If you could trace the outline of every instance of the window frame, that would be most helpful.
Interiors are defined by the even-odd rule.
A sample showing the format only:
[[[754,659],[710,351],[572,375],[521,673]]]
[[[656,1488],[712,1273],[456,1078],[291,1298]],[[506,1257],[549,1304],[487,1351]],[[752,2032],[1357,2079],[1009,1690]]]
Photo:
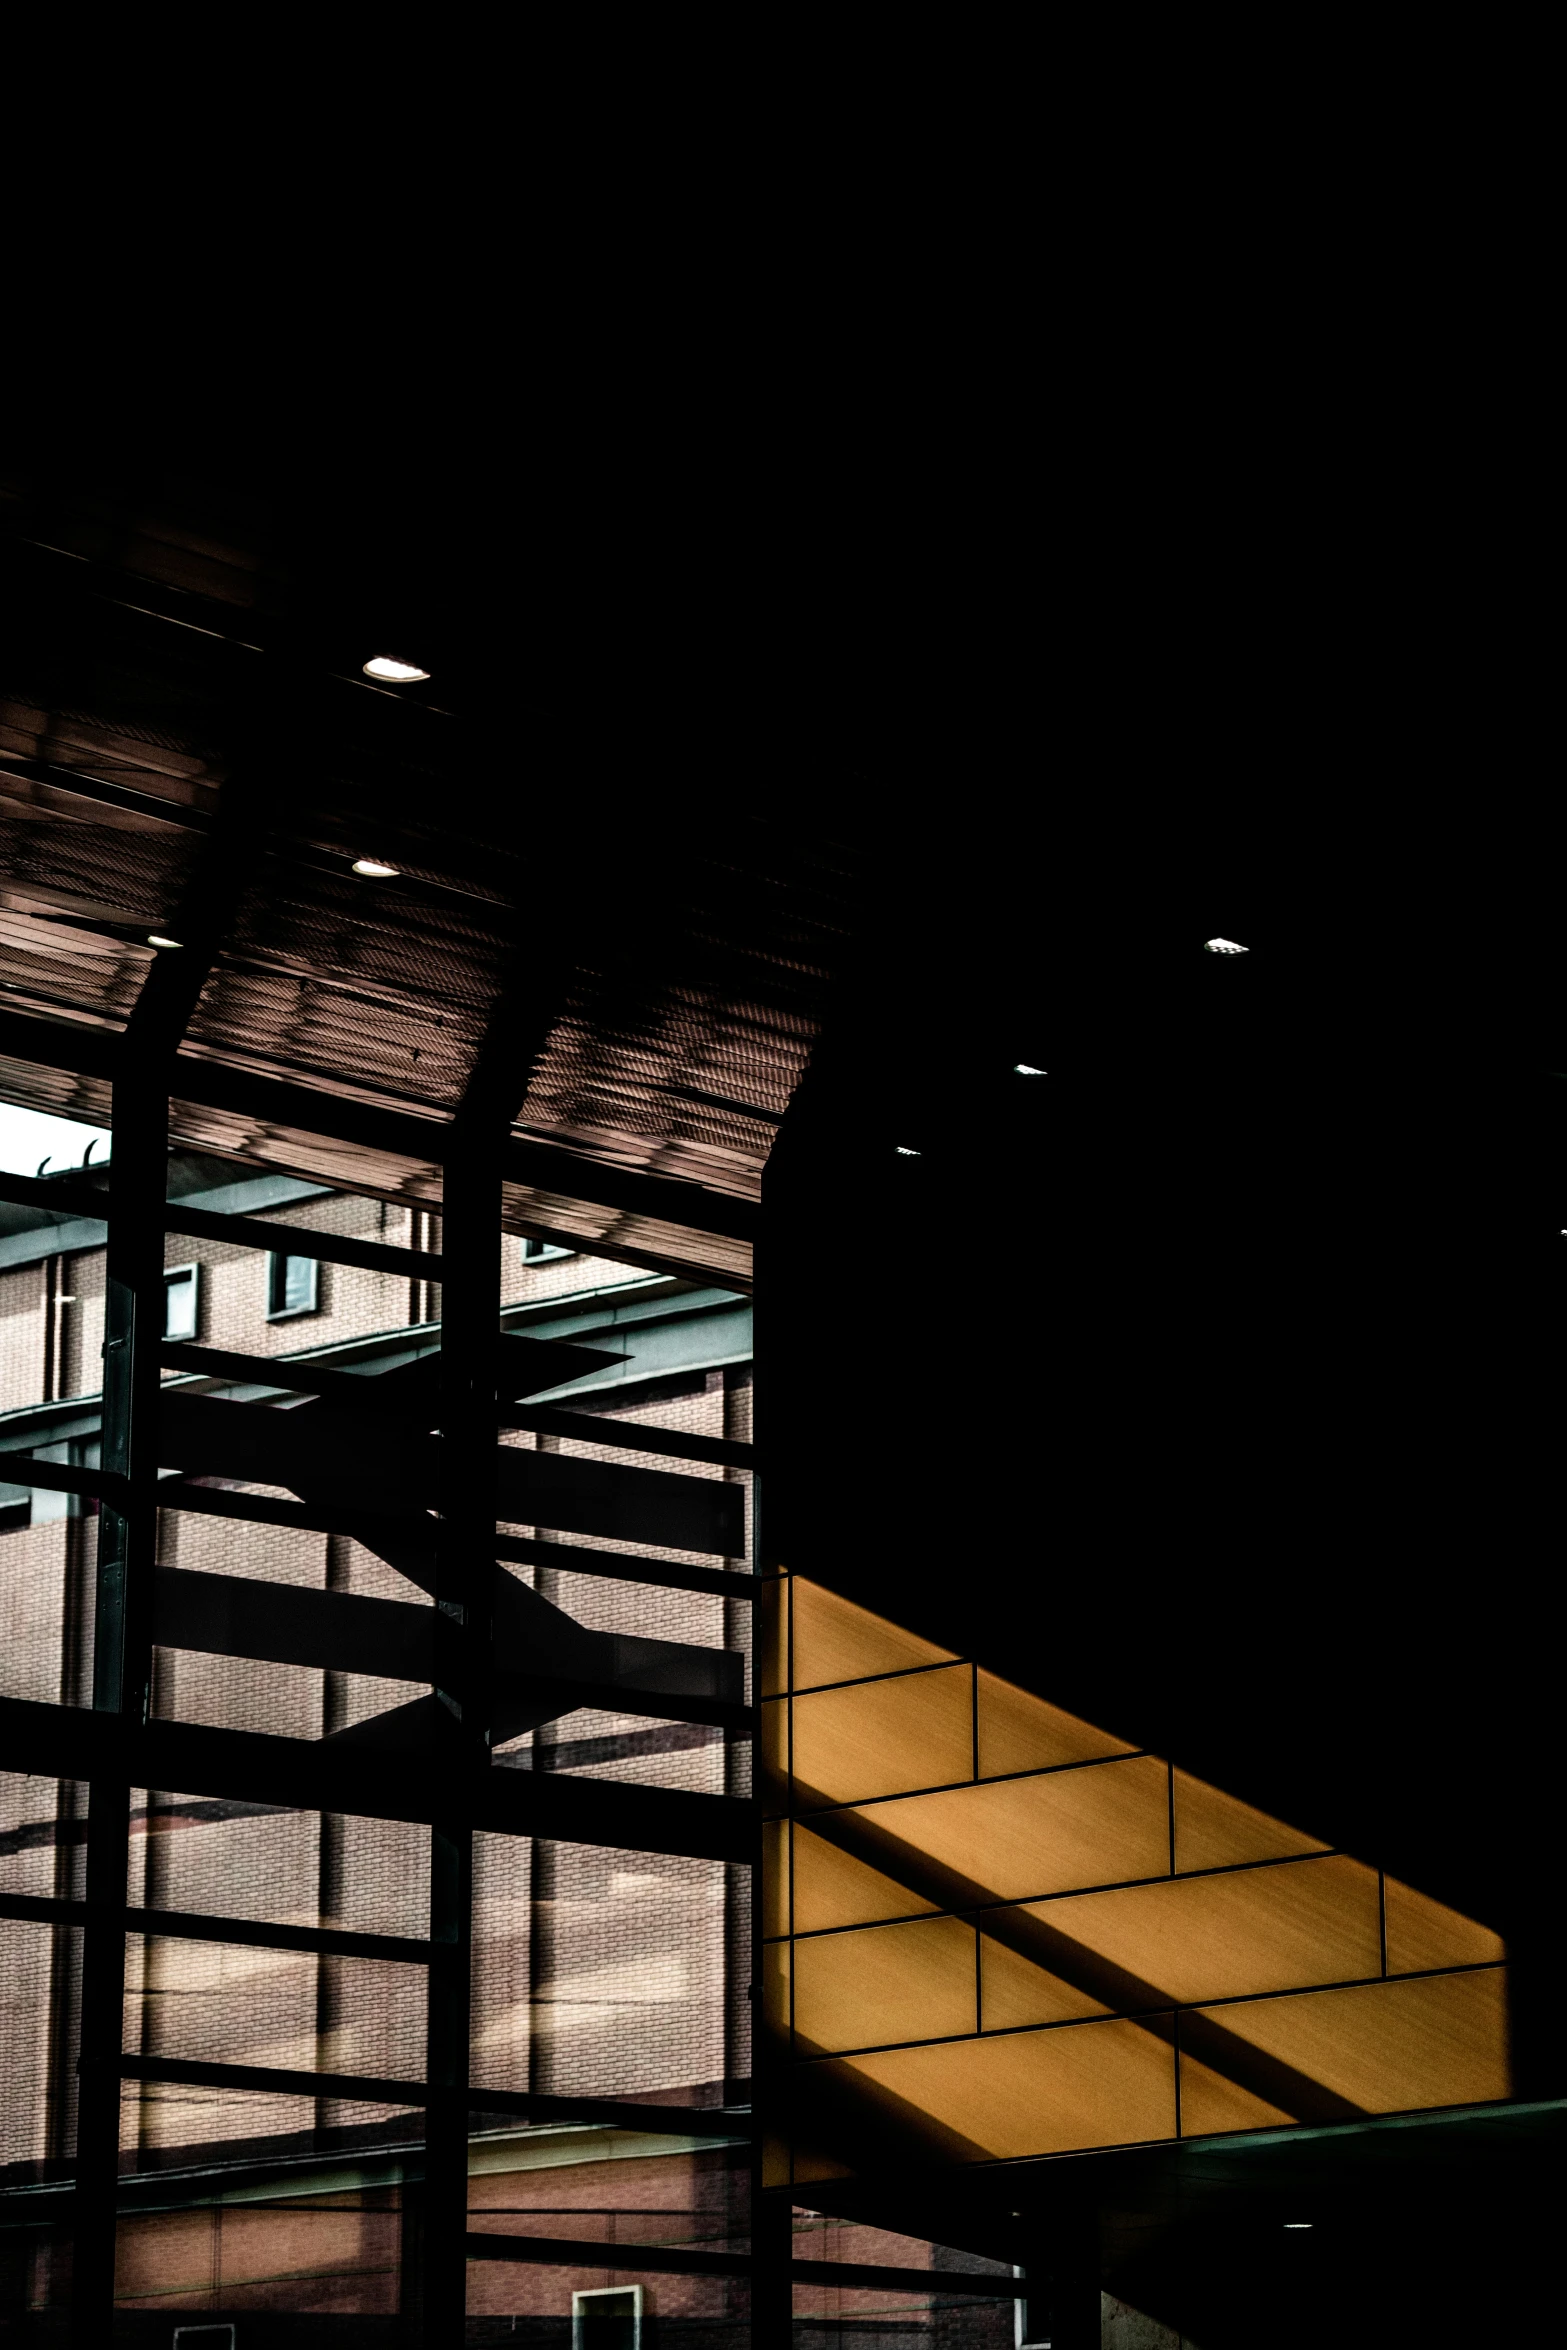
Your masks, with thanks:
[[[163,1270],[164,1294],[163,1339],[171,1344],[193,1341],[199,1337],[202,1304],[201,1287],[202,1266],[198,1260],[175,1266],[165,1266]],[[172,1284],[189,1278],[191,1304],[190,1327],[179,1330],[171,1329],[169,1308],[172,1294]]]
[[[265,1318],[269,1323],[320,1313],[320,1261],[313,1257],[296,1256],[284,1252],[268,1251],[266,1268],[266,1303]],[[302,1264],[309,1267],[309,1299],[303,1304],[274,1304],[274,1297],[280,1292],[286,1295],[287,1277],[285,1267]]]

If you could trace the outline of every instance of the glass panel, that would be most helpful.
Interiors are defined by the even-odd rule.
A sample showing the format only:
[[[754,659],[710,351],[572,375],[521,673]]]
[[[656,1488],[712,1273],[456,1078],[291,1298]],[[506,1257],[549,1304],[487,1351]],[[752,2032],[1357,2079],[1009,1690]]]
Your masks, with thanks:
[[[74,2151],[76,2019],[81,1979],[80,1930],[0,1917],[0,2155],[0,2179],[13,2186],[60,2173]]]
[[[425,1825],[272,1807],[248,1801],[160,1793],[133,1800],[130,1901],[190,1913],[423,1938],[428,1934],[430,1829]]]
[[[1346,1857],[1336,1856],[1152,1884],[1031,1905],[1027,1913],[1086,1961],[1085,1973],[1093,1979],[1096,1959],[1154,1989],[1155,1998],[1135,2003],[1189,2002],[1376,1976],[1382,1971],[1377,1873]]]
[[[1328,1845],[1177,1769],[1172,1773],[1176,1870],[1182,1873],[1329,1850]]]
[[[908,2126],[911,2141],[922,2134],[930,2150],[959,2161],[1003,2159],[1171,2137],[1175,2134],[1175,2053],[1166,2039],[1139,2023],[1111,2020],[834,2059],[821,2066],[848,2095],[878,2091],[897,2100],[914,2121]]]
[[[1506,1955],[1505,1941],[1491,1930],[1390,1877],[1384,1887],[1388,1973],[1399,1974],[1502,1960]]]
[[[293,2195],[246,2193],[231,2201],[121,2216],[116,2245],[116,2307],[168,2326],[201,2324],[203,2314],[221,2312],[224,2318],[254,2312],[395,2319],[401,2305],[401,2249],[404,2230],[401,2186],[335,2185],[329,2171],[319,2187]]]
[[[792,1593],[794,1688],[803,1689],[953,1661],[952,1653],[797,1574],[789,1579]]]
[[[743,1792],[725,1784],[729,1769],[724,1732],[717,1726],[651,1719],[644,1715],[579,1708],[496,1749],[495,1759],[502,1767],[555,1772],[707,1793]]]
[[[803,1808],[933,1786],[973,1777],[972,1675],[968,1666],[959,1665],[797,1697],[793,1702],[793,1767],[796,1803]]]
[[[1135,1750],[1126,1743],[982,1669],[977,1673],[979,1776],[986,1777],[1040,1770]]]
[[[931,2269],[933,2289],[945,2278],[960,2292],[963,2275],[1011,2276],[1010,2264],[855,2220],[797,2207],[793,2215],[793,2257],[798,2259]],[[1009,2342],[1012,2322],[1010,2302],[1002,2301],[993,2304],[1006,2313]]]
[[[474,2076],[489,2086],[559,2095],[667,2097],[675,2101],[720,2103],[727,2076],[738,2072],[735,2018],[726,1995],[726,1948],[740,1948],[742,1902],[748,1919],[749,1872],[716,1862],[551,1841],[476,1838]]]
[[[86,1785],[16,1772],[0,1772],[0,1891],[32,1896],[79,1898],[84,1890],[87,1796]]]
[[[973,1899],[1016,1898],[1162,1874],[1168,1869],[1168,1797],[1165,1765],[1150,1756],[927,1794],[865,1808],[853,1816],[875,1834],[872,1848],[890,1874],[901,1875],[895,1848],[902,1845],[917,1884],[923,1859],[950,1873],[953,1893]]]
[[[797,2047],[813,2053],[970,2033],[977,2029],[977,1966],[974,1927],[953,1918],[937,1918],[799,1940],[794,1947],[794,2027]]]
[[[53,1704],[83,1704],[89,1693],[91,1597],[91,1569],[97,1534],[92,1519],[74,1515],[67,1496],[49,1492],[8,1488],[20,1496],[13,1523],[0,1514],[0,1696]]]
[[[512,2320],[517,2338],[566,2350],[600,2350],[600,2346],[580,2334],[582,2309],[574,2309],[574,2296],[597,2291],[628,2292],[634,2285],[640,2294],[641,2315],[638,2342],[647,2350],[655,2340],[700,2345],[706,2350],[747,2350],[749,2339],[749,2287],[747,2279],[683,2276],[606,2267],[554,2266],[541,2263],[486,2259],[469,2261],[467,2297],[469,2340],[512,2339],[512,2326],[497,2336],[482,2331],[475,2320]],[[505,2234],[508,2224],[475,2222],[475,2232]]]
[[[794,1896],[797,1931],[803,1933],[876,1922],[931,1911],[939,1906],[823,1835],[797,1823],[794,1830]]]
[[[745,2252],[749,2243],[750,2148],[743,2136],[731,2144],[603,2126],[526,2128],[513,2124],[470,2140],[468,2209],[508,2233]]]
[[[423,1966],[357,1958],[322,1960],[311,1954],[146,1935],[127,1938],[126,2053],[204,2063],[247,2064],[297,2070],[348,2071],[416,2081],[423,2073],[426,1979]]]
[[[171,1134],[191,1145],[170,1155],[168,1190],[171,1207],[238,1217],[373,1245],[440,1253],[440,1177],[435,1169],[420,1170],[317,1136],[282,1132],[256,1133],[223,1113],[179,1103],[171,1105]],[[210,1347],[258,1356],[309,1352],[372,1336],[391,1338],[440,1319],[440,1287],[409,1272],[336,1264],[211,1237],[168,1235],[166,1263],[198,1265],[204,1294],[202,1342]],[[394,1194],[407,1187],[403,1198],[379,1199],[327,1187],[342,1177]],[[242,1146],[252,1164],[226,1155]]]
[[[414,1677],[427,1658],[413,1618],[393,1619],[393,1630],[369,1610],[361,1638],[367,1662],[407,1663],[406,1672],[337,1670],[270,1656],[223,1655],[197,1646],[159,1645],[155,1672],[154,1711],[158,1717],[316,1740],[409,1705],[428,1693],[430,1682]],[[406,1607],[434,1611],[430,1596],[362,1543],[339,1537],[167,1509],[160,1512],[159,1564],[195,1575],[227,1577],[302,1590],[399,1601]],[[194,1583],[160,1593],[159,1607],[187,1609],[188,1637],[346,1658],[359,1652],[361,1633],[338,1614],[319,1624],[312,1615],[272,1614],[254,1599],[237,1601],[232,1614]],[[159,1629],[171,1628],[175,1619],[164,1613]]]
[[[1505,1968],[1490,1969],[1307,1993],[1281,1999],[1240,2002],[1209,2012],[1215,2025],[1363,2112],[1391,2112],[1497,2100],[1510,2095]]]

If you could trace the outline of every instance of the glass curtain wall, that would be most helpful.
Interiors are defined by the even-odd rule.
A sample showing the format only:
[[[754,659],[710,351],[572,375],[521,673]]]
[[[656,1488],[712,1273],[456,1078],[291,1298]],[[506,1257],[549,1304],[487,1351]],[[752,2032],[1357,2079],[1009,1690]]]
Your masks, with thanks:
[[[169,1147],[145,1095],[102,1168],[0,1179],[0,1567],[0,2081],[0,2338],[166,2343],[176,2324],[233,2321],[246,2342],[616,2341],[736,2338],[750,2316],[751,1534],[749,1375],[737,1296],[559,1249],[532,1257],[500,1224],[500,1185],[482,1165],[415,1172],[377,1197]]]

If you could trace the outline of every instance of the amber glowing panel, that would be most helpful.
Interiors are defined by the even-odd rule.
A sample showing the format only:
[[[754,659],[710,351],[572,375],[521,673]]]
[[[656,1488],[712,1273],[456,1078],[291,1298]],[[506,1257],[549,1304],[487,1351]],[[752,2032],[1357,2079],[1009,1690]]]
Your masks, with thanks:
[[[795,1931],[809,1933],[928,1913],[938,1906],[893,1877],[800,1823],[794,1828],[794,1881]]]
[[[1061,1976],[982,1931],[980,1938],[981,1986],[981,2028],[987,2032],[1060,2022],[1107,2012],[1106,2003]]]
[[[1222,2028],[1369,2114],[1493,2101],[1510,2095],[1505,1969],[1489,1968],[1473,1972],[1423,1977],[1230,2005],[1208,2012]]]
[[[1213,1869],[1328,1850],[1325,1844],[1177,1768],[1173,1774],[1175,1865],[1178,1872]]]
[[[973,2033],[977,2025],[975,1931],[970,1925],[948,1916],[804,1939],[795,1944],[795,2044],[803,2051],[823,2052]]]
[[[979,1774],[982,1778],[1042,1770],[1135,1750],[1121,1740],[982,1669],[977,1674]]]
[[[1377,1873],[1341,1855],[1324,1858],[1175,1880],[1029,1905],[1029,1912],[1073,1946],[1154,1988],[1159,2000],[1186,2003],[1373,1977],[1382,1971]]]
[[[966,1665],[958,1665],[799,1696],[792,1700],[795,1798],[799,1809],[935,1786],[973,1776],[972,1674]]]
[[[793,1615],[793,1686],[797,1691],[953,1661],[952,1653],[803,1577],[790,1577]]]
[[[1172,2138],[1175,2134],[1175,2055],[1169,2042],[1139,2025],[1116,2019],[837,2059],[837,2071],[894,2097],[914,2115],[927,2117],[955,2155],[966,2149],[968,2159],[1012,2159],[1092,2147]]]
[[[1390,1975],[1501,1961],[1506,1955],[1506,1944],[1496,1932],[1390,1877],[1385,1882],[1387,1966]]]
[[[1168,1791],[1165,1765],[1148,1756],[1099,1765],[962,1787],[863,1808],[856,1816],[963,1878],[983,1898],[1009,1900],[1164,1874],[1168,1871]]]
[[[787,1619],[788,1583],[786,1578],[770,1577],[762,1583],[757,1594],[755,1635],[757,1684],[760,1695],[773,1697],[787,1690]]]
[[[764,1822],[762,1837],[762,1931],[765,1938],[783,1935],[791,1931],[790,1880],[790,1824],[782,1819]]]

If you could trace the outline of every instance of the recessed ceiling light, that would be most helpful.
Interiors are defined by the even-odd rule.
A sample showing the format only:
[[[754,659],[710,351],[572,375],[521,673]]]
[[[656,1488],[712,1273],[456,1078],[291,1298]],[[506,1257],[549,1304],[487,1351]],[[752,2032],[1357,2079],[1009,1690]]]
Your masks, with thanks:
[[[1205,942],[1205,951],[1227,955],[1245,953],[1251,951],[1244,946],[1222,938],[1214,938]]]
[[[1283,2223],[1287,2230],[1310,2230],[1315,2223],[1297,2222]]]
[[[897,1155],[909,1157],[916,1157],[922,1155],[919,1151],[905,1146],[896,1146]]]
[[[399,683],[427,682],[430,672],[387,656],[375,656],[362,665],[364,674],[379,681]]]
[[[182,947],[183,942],[171,937],[160,934],[148,934],[147,943],[154,948],[163,949],[178,949]]]
[[[368,877],[381,878],[397,877],[400,869],[390,864],[371,858],[366,857],[355,860],[352,868],[355,873]]]
[[[1029,1077],[1040,1077],[1048,1073],[1043,1069],[1022,1063],[1014,1065],[1014,1073]]]

